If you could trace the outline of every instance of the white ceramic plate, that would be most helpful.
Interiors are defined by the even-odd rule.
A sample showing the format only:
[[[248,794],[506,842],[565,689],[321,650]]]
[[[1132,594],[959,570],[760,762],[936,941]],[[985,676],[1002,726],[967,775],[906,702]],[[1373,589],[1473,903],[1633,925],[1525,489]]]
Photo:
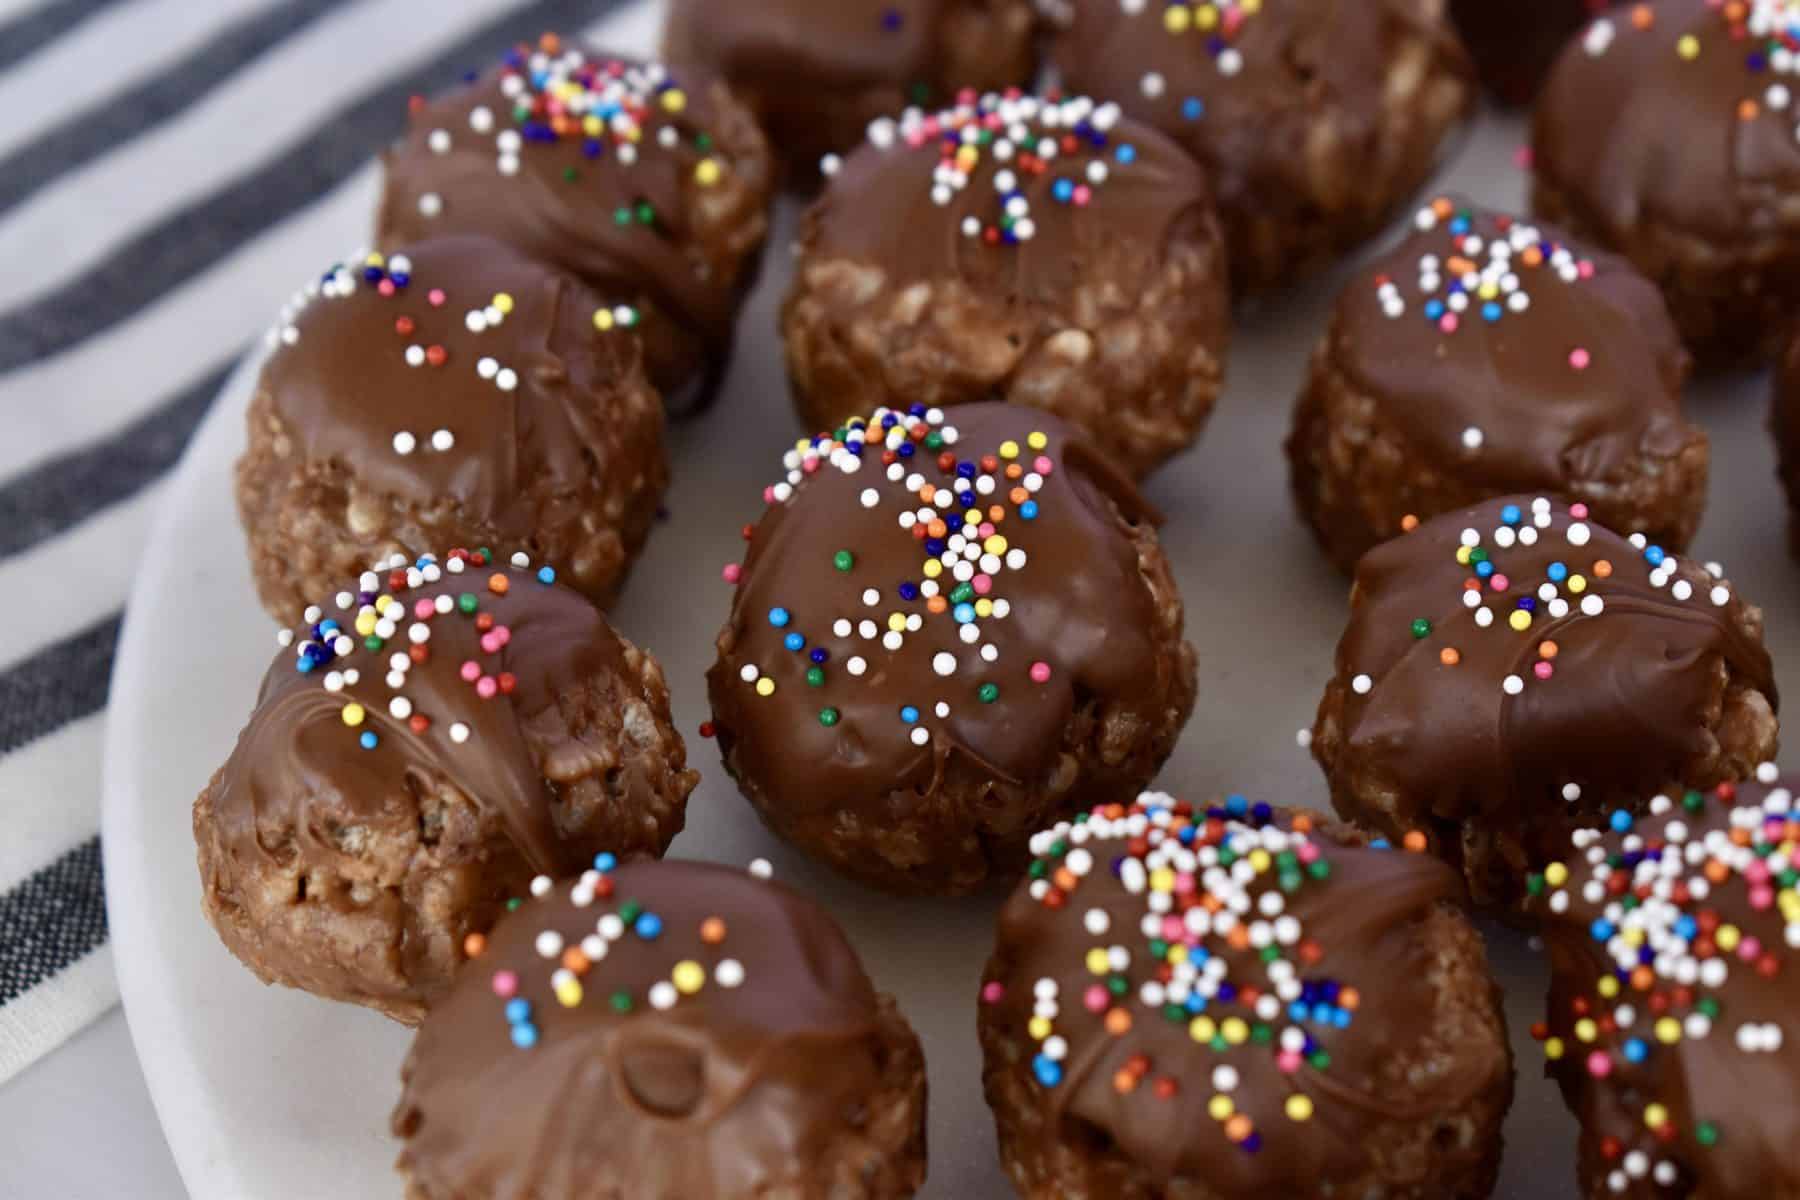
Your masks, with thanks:
[[[104,822],[108,892],[118,970],[134,1039],[163,1125],[190,1192],[204,1200],[398,1197],[387,1125],[408,1033],[376,1015],[261,984],[228,956],[201,917],[189,813],[192,800],[229,751],[274,648],[271,627],[254,600],[230,493],[253,361],[225,389],[174,479],[131,603],[112,693]],[[931,1074],[930,1197],[1007,1196],[980,1087],[974,996],[998,898],[897,903],[832,877],[771,839],[722,774],[714,746],[693,734],[706,714],[703,675],[729,596],[717,568],[739,554],[738,526],[760,510],[759,491],[795,434],[773,328],[787,276],[792,209],[784,209],[762,285],[744,313],[738,358],[715,410],[673,431],[674,485],[668,511],[613,618],[624,633],[661,657],[693,762],[705,775],[673,854],[738,863],[767,855],[782,877],[819,897],[843,920],[879,986],[894,991],[924,1038]],[[1320,806],[1323,781],[1293,736],[1311,718],[1343,622],[1345,582],[1323,563],[1289,507],[1279,445],[1308,353],[1342,273],[1245,316],[1232,349],[1230,389],[1199,449],[1167,467],[1147,490],[1170,518],[1164,536],[1183,588],[1202,670],[1199,707],[1162,784],[1191,797],[1238,789],[1262,800]],[[1783,549],[1783,512],[1763,423],[1765,383],[1760,377],[1712,383],[1694,395],[1694,410],[1715,436],[1714,497],[1698,551],[1725,560],[1742,592],[1766,606],[1776,663],[1800,663],[1794,618],[1800,573]],[[1573,1129],[1524,1030],[1541,1014],[1542,974],[1519,934],[1489,930],[1493,958],[1506,987],[1520,1077],[1500,1195],[1519,1198],[1573,1195]],[[1502,206],[1523,204],[1523,177],[1512,164],[1520,123],[1490,118],[1473,132],[1440,184]],[[270,312],[294,281],[268,281]],[[363,230],[346,227],[340,245],[354,245]]]

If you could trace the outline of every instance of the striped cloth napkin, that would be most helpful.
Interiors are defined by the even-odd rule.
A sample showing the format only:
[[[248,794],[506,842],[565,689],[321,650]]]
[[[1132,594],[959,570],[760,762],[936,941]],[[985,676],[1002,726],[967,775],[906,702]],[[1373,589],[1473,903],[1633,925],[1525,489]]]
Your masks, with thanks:
[[[103,719],[121,609],[166,478],[233,365],[294,288],[369,231],[375,153],[403,130],[409,96],[439,91],[548,29],[639,54],[653,48],[659,12],[651,0],[0,0],[0,415],[0,947],[0,1082],[116,1004],[97,837]],[[175,631],[205,653],[205,631]]]

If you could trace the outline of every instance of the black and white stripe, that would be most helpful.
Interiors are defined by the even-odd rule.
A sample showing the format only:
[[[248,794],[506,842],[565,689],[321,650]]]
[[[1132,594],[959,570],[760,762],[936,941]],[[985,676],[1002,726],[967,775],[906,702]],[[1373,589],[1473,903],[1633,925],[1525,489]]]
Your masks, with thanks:
[[[408,96],[440,90],[544,30],[588,31],[633,0],[437,0],[411,42],[392,36],[399,0],[221,0],[201,6],[178,0],[17,0],[0,6],[0,91],[46,61],[105,51],[108,79],[82,79],[69,102],[47,94],[0,132],[0,247],[17,273],[0,293],[0,411],[8,412],[7,437],[0,440],[0,590],[14,609],[0,625],[0,822],[32,805],[55,805],[56,820],[23,823],[38,839],[0,840],[0,1026],[9,1004],[67,978],[106,941],[97,825],[98,763],[93,760],[126,590],[160,482],[175,463],[254,332],[304,274],[349,247],[318,242],[320,229],[366,228],[370,157],[403,129]],[[296,46],[328,56],[341,51],[399,65],[358,88],[324,77],[307,99],[309,122],[273,147],[242,136],[223,147],[185,133],[206,128],[221,95],[251,107],[279,103],[292,87]],[[84,193],[77,181],[111,177],[151,145],[158,146],[160,208],[137,196],[131,218],[117,221],[106,188]],[[164,43],[103,46],[110,29],[139,29],[172,12],[182,19]],[[33,244],[29,262],[12,262],[40,228],[71,229],[69,244]],[[101,992],[56,1001],[89,1005],[97,1016],[114,998]],[[0,1061],[0,1080],[24,1063]]]

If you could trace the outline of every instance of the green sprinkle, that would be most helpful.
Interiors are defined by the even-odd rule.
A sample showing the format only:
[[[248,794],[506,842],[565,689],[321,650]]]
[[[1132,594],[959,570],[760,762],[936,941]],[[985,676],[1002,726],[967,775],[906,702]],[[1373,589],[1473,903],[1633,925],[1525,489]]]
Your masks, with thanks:
[[[457,600],[457,608],[464,614],[472,614],[477,611],[479,604],[478,598],[473,593],[461,593]]]
[[[610,1005],[613,1010],[620,1013],[626,1013],[631,1011],[633,1007],[633,1002],[629,993],[622,991],[615,991],[609,998]]]
[[[1690,790],[1683,795],[1683,805],[1689,812],[1700,812],[1704,806],[1704,799],[1701,792]]]
[[[371,634],[364,639],[364,648],[372,652],[377,652],[382,649],[384,643],[382,639],[375,635]]]
[[[627,926],[633,924],[643,911],[643,906],[637,901],[628,901],[620,907],[618,915]]]
[[[632,220],[632,214],[630,208],[626,207],[620,207],[614,211],[614,219],[616,224],[621,225],[629,225]]]
[[[853,553],[848,550],[839,550],[834,555],[833,562],[836,569],[841,572],[848,572],[853,568],[855,561]]]
[[[1416,639],[1423,639],[1429,636],[1432,631],[1432,624],[1428,619],[1420,617],[1413,620],[1411,624],[1412,636]]]
[[[522,899],[514,897],[508,900],[506,905],[507,911],[511,912],[516,910],[522,906]]]
[[[978,690],[978,697],[982,703],[992,703],[996,701],[999,695],[999,690],[997,685],[991,682],[986,682]]]
[[[1695,1135],[1697,1140],[1701,1145],[1710,1147],[1718,1141],[1718,1131],[1716,1125],[1710,1121],[1702,1121],[1696,1126]]]
[[[814,666],[807,671],[805,677],[806,681],[810,686],[817,687],[822,686],[825,681],[825,674],[822,668]]]
[[[562,176],[565,181],[574,182],[579,179],[579,172],[575,166],[571,165],[563,169]]]
[[[820,710],[818,717],[819,722],[822,726],[829,727],[835,726],[839,719],[838,709],[827,707]]]

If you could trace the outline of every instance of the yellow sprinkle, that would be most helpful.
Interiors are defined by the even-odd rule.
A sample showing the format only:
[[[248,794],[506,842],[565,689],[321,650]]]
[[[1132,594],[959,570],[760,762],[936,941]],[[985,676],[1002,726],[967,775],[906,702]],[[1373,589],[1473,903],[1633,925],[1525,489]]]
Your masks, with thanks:
[[[1203,31],[1209,31],[1216,28],[1219,18],[1219,13],[1215,6],[1209,4],[1196,11],[1196,26]]]
[[[1644,1119],[1647,1127],[1654,1129],[1666,1124],[1668,1120],[1668,1109],[1660,1103],[1653,1102],[1645,1106]]]
[[[662,104],[665,110],[672,112],[680,112],[685,109],[686,101],[685,93],[678,88],[672,88],[662,93]]]
[[[992,534],[983,541],[983,548],[986,553],[997,555],[1004,554],[1008,547],[1007,539],[999,534]]]
[[[1563,1057],[1565,1050],[1563,1040],[1554,1036],[1545,1040],[1544,1049],[1546,1057],[1552,1061],[1559,1060]]]
[[[978,616],[982,618],[986,618],[991,616],[993,611],[993,602],[988,598],[984,597],[979,599],[975,602],[975,610]]]
[[[1516,631],[1522,632],[1529,628],[1531,621],[1531,615],[1524,610],[1516,609],[1509,616],[1508,621],[1510,626]]]
[[[1020,451],[1017,442],[1008,440],[1001,443],[999,450],[999,456],[1004,459],[1012,459],[1017,457]]]
[[[1174,34],[1185,32],[1190,26],[1191,18],[1189,10],[1178,6],[1171,6],[1165,10],[1164,23],[1167,31]]]
[[[358,703],[352,702],[345,705],[341,711],[341,716],[345,725],[353,727],[362,724],[365,718],[365,709]]]
[[[1085,958],[1085,964],[1090,973],[1096,975],[1105,975],[1109,969],[1109,960],[1106,950],[1098,947],[1089,950]]]
[[[887,622],[888,630],[896,632],[905,632],[907,620],[905,614],[898,612],[890,613]]]
[[[1468,565],[1470,561],[1470,548],[1465,546],[1459,546],[1456,553],[1456,561],[1461,565]]]
[[[927,578],[936,578],[942,573],[943,569],[941,561],[936,559],[932,559],[927,561],[923,564],[922,571]]]
[[[1188,957],[1188,949],[1185,945],[1178,943],[1169,947],[1166,956],[1166,961],[1173,965],[1177,965],[1186,961]]]
[[[1249,1036],[1249,1026],[1239,1017],[1230,1017],[1223,1022],[1221,1028],[1223,1034],[1228,1043],[1235,1045],[1242,1044]]]
[[[1700,50],[1700,44],[1697,38],[1691,34],[1681,36],[1677,43],[1677,52],[1684,60],[1692,60],[1698,57]]]
[[[767,676],[762,676],[755,682],[755,689],[760,696],[766,697],[772,695],[776,689],[773,679]]]
[[[1800,919],[1800,894],[1792,890],[1785,890],[1778,895],[1778,906],[1784,918],[1791,922]]]
[[[1052,1030],[1052,1025],[1049,1019],[1039,1016],[1035,1016],[1028,1022],[1028,1032],[1034,1040],[1041,1041],[1048,1037]]]
[[[358,614],[355,623],[356,632],[361,636],[367,637],[374,632],[378,619],[375,613],[366,609]]]
[[[503,314],[510,314],[514,308],[514,300],[508,293],[502,292],[496,294],[493,298],[492,303],[495,308]]]
[[[604,125],[600,118],[592,114],[583,119],[583,132],[590,137],[599,137],[604,131]]]
[[[1559,888],[1567,881],[1569,873],[1565,864],[1561,862],[1553,862],[1545,870],[1544,874],[1546,882],[1552,887]]]
[[[1611,999],[1619,993],[1621,985],[1615,976],[1608,975],[1602,977],[1597,984],[1597,990],[1603,998]]]
[[[385,258],[380,252],[371,252],[366,256],[365,261],[366,265],[380,266],[385,263]]]
[[[1634,927],[1628,927],[1620,932],[1627,945],[1635,947],[1640,946],[1644,943],[1646,935],[1642,928]]]
[[[1568,589],[1571,593],[1579,594],[1585,591],[1587,586],[1587,581],[1583,575],[1579,574],[1575,574],[1570,576],[1567,582]]]
[[[707,158],[697,164],[695,170],[695,179],[700,185],[709,187],[718,183],[722,175],[721,167],[715,159]]]
[[[557,1000],[566,1008],[576,1008],[583,1000],[583,988],[578,980],[569,979],[556,986],[555,993]]]
[[[1042,450],[1047,446],[1048,442],[1047,436],[1040,431],[1035,431],[1027,436],[1027,443],[1033,450]]]
[[[597,329],[604,331],[609,330],[614,326],[614,316],[609,308],[599,308],[593,315],[593,323]]]
[[[1204,1016],[1198,1016],[1191,1021],[1188,1027],[1190,1036],[1194,1041],[1202,1043],[1210,1042],[1217,1034],[1216,1022],[1211,1018]]]
[[[1719,948],[1728,953],[1734,950],[1740,942],[1740,930],[1734,925],[1726,924],[1721,926],[1715,931],[1714,940]]]
[[[1268,870],[1272,862],[1271,856],[1266,850],[1259,848],[1252,851],[1249,855],[1248,860],[1255,871],[1260,874]]]
[[[979,153],[973,146],[965,144],[958,150],[957,157],[958,169],[965,173],[972,172],[979,162]]]
[[[1235,1107],[1233,1102],[1229,1096],[1221,1093],[1213,1095],[1208,1105],[1208,1114],[1217,1121],[1224,1121],[1234,1114]]]
[[[1151,872],[1149,876],[1149,885],[1152,891],[1165,893],[1173,890],[1175,879],[1175,873],[1173,869],[1168,867],[1159,867]]]
[[[1288,1097],[1284,1107],[1288,1117],[1295,1122],[1305,1122],[1313,1115],[1314,1107],[1310,1097],[1297,1093]]]
[[[673,967],[671,979],[679,993],[686,995],[693,995],[701,990],[706,980],[706,971],[699,963],[691,960],[684,960]]]
[[[1585,1044],[1593,1042],[1597,1034],[1597,1025],[1591,1018],[1582,1018],[1575,1023],[1574,1032],[1577,1039]]]
[[[1673,1044],[1679,1041],[1681,1037],[1681,1024],[1672,1017],[1665,1017],[1658,1020],[1654,1027],[1654,1032],[1657,1039],[1665,1044]]]

